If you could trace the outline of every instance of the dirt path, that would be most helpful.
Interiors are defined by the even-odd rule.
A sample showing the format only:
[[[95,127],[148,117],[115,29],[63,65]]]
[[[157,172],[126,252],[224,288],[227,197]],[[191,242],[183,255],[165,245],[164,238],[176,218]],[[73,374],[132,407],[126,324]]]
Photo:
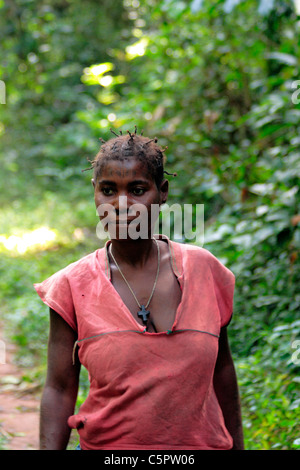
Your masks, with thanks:
[[[22,381],[22,371],[13,363],[14,351],[14,347],[5,341],[5,364],[0,363],[0,449],[7,450],[37,450],[39,443],[39,412],[40,392],[36,387],[29,383]],[[0,336],[2,340],[4,336]]]

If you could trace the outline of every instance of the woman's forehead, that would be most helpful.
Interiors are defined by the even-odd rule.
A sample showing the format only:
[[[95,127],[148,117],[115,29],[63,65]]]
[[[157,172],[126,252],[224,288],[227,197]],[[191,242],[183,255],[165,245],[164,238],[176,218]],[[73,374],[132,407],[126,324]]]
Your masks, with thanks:
[[[99,177],[121,178],[133,178],[142,177],[146,179],[152,179],[150,174],[145,163],[134,157],[130,157],[120,160],[108,160],[102,165]]]

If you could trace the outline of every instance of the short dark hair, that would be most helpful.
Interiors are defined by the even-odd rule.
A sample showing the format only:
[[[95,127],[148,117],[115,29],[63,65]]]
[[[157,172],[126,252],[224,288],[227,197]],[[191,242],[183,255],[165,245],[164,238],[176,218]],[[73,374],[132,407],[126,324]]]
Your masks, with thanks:
[[[144,163],[149,173],[159,189],[163,179],[164,173],[175,176],[177,174],[170,174],[164,170],[165,157],[163,153],[166,149],[164,149],[157,144],[157,138],[151,139],[137,134],[137,130],[135,126],[135,132],[131,134],[128,130],[126,135],[123,135],[122,131],[120,131],[120,135],[116,134],[111,128],[111,131],[116,137],[106,142],[100,138],[102,144],[100,149],[95,158],[91,163],[91,167],[86,170],[93,169],[94,173],[94,177],[96,180],[99,176],[103,167],[108,161],[113,160],[123,161],[128,158],[133,157]]]

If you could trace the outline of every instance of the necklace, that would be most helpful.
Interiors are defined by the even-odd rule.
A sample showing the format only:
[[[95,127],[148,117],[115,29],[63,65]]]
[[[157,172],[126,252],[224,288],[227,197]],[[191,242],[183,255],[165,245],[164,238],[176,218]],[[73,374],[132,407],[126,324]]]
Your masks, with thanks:
[[[112,248],[110,244],[110,253],[115,264],[123,279],[127,285],[138,305],[140,310],[137,313],[138,317],[142,318],[143,324],[147,325],[148,318],[150,314],[150,311],[146,309],[150,303],[154,293],[156,286],[159,273],[160,269],[160,251],[159,246],[155,238],[153,238],[154,241],[157,247],[158,257],[158,263],[156,276],[151,294],[146,305],[141,305],[138,300],[135,294],[124,275],[121,270],[112,252]]]

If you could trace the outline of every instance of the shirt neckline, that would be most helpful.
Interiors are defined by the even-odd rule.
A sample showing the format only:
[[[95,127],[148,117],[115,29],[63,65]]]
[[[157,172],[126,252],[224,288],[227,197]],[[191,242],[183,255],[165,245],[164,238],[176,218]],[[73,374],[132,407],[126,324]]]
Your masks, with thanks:
[[[170,257],[171,261],[172,271],[173,269],[174,274],[177,278],[181,277],[183,273],[182,254],[179,243],[176,243],[172,241],[165,235],[160,234],[158,235],[155,234],[154,237],[158,240],[164,240],[168,243]],[[104,271],[107,278],[111,281],[111,274],[108,256],[108,250],[110,243],[111,245],[111,240],[107,240],[105,244],[102,254],[105,255],[100,257],[100,264]]]
[[[100,250],[100,257],[99,261],[107,279],[109,288],[114,289],[115,298],[117,299],[129,320],[142,332],[147,335],[156,335],[169,334],[174,331],[179,319],[182,308],[184,292],[182,280],[183,270],[182,253],[179,243],[172,242],[166,235],[153,235],[157,240],[164,239],[168,243],[171,262],[172,270],[179,281],[182,289],[182,297],[175,313],[174,321],[170,329],[166,331],[156,332],[147,332],[144,325],[141,325],[134,317],[114,287],[111,282],[111,274],[108,256],[108,248],[112,240],[108,240],[102,250]]]

